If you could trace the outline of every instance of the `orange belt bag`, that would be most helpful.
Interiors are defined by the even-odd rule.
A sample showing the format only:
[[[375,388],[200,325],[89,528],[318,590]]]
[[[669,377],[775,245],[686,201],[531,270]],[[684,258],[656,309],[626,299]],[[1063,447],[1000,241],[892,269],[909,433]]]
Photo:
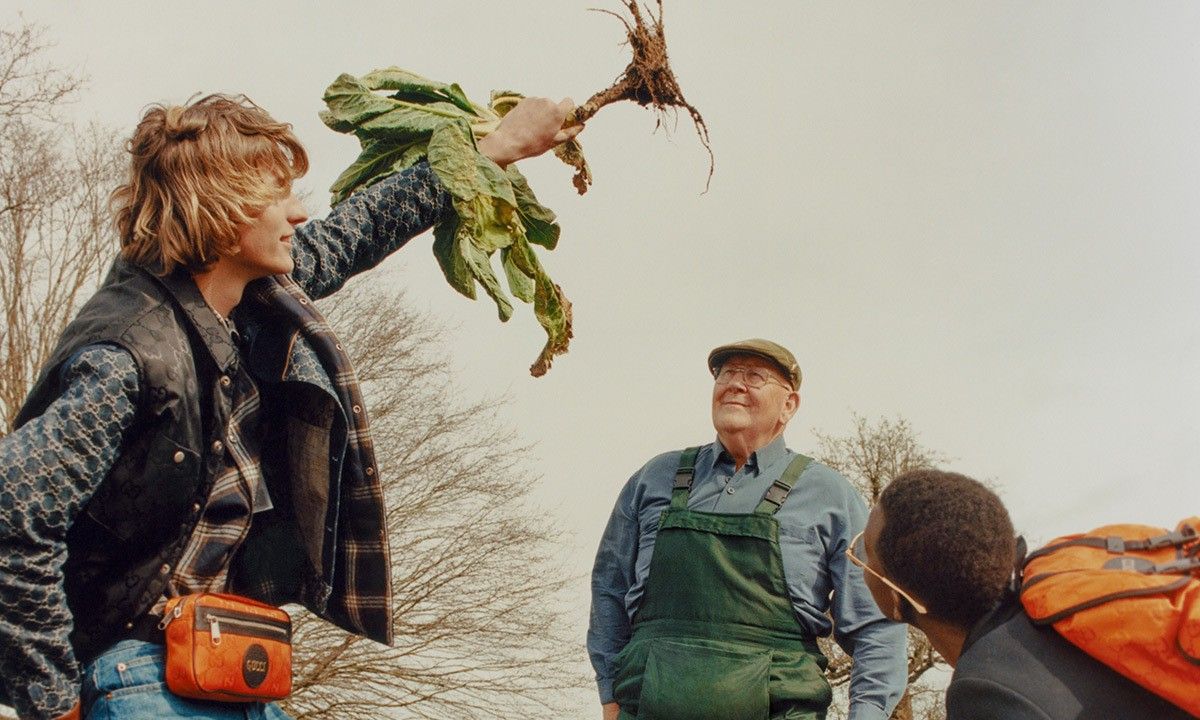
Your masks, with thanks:
[[[173,694],[196,699],[239,702],[279,700],[290,694],[292,682],[291,653],[291,621],[287,613],[273,606],[233,595],[200,593],[171,598],[166,605],[160,628],[164,630],[166,653],[166,684]]]

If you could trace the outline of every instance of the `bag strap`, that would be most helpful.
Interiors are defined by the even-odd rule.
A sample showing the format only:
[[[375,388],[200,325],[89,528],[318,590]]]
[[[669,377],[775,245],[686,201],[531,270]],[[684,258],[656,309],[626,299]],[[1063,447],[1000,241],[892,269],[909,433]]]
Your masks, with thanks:
[[[671,509],[678,510],[685,510],[693,481],[695,472],[695,463],[700,447],[691,447],[682,451],[676,472],[672,492]]]
[[[1133,551],[1155,550],[1170,547],[1181,547],[1197,540],[1196,531],[1186,525],[1183,529],[1139,540],[1132,540],[1116,536],[1074,538],[1046,546],[1030,553],[1026,558],[1026,563],[1032,560],[1068,547],[1083,546],[1104,549],[1113,554],[1122,554]]]
[[[795,458],[791,461],[780,478],[773,482],[753,513],[773,515],[780,509],[799,477],[813,460],[805,455],[798,454]]]

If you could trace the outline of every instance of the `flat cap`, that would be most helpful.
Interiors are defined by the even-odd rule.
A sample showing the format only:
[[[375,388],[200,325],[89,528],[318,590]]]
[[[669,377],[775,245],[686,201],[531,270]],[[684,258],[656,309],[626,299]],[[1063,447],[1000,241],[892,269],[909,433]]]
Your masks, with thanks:
[[[708,358],[708,366],[714,376],[730,355],[747,354],[761,357],[776,365],[783,375],[791,381],[793,391],[797,390],[801,383],[802,376],[797,362],[792,353],[781,345],[765,339],[755,338],[719,346],[710,352]]]

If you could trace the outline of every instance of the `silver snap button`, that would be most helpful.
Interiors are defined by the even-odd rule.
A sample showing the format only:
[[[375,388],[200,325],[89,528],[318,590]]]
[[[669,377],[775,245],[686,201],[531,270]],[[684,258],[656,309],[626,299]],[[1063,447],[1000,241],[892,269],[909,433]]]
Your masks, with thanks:
[[[134,626],[134,622],[128,622],[124,625],[127,630],[131,630]]]
[[[168,574],[172,567],[168,564],[164,563],[160,569],[161,574]]]
[[[199,512],[201,508],[201,504],[197,502],[193,504],[192,508],[193,512]]]
[[[726,489],[726,493],[729,494],[734,494],[735,492],[735,487],[731,485],[728,485]]]
[[[233,383],[230,377],[226,375],[221,375],[219,383],[224,387],[228,387]]]
[[[353,413],[357,415],[361,413],[361,407],[358,405],[354,405],[352,408]]]
[[[175,464],[179,464],[183,462],[185,458],[185,455],[183,451],[176,451],[173,456],[173,460]]]
[[[124,672],[127,670],[127,666],[124,662],[120,662],[116,665],[116,669],[120,672]]]
[[[212,450],[214,453],[218,453],[222,451],[224,446],[220,440],[212,442]]]

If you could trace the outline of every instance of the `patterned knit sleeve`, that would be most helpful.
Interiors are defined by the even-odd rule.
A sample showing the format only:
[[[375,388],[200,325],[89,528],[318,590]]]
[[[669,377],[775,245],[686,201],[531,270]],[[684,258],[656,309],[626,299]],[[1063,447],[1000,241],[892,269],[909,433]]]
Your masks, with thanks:
[[[103,344],[84,348],[65,363],[61,375],[62,394],[42,414],[0,440],[0,691],[21,718],[45,719],[58,717],[72,708],[80,696],[80,672],[67,638],[73,624],[63,589],[62,565],[66,556],[66,535],[78,512],[86,504],[115,461],[123,434],[134,420],[138,389],[138,371],[132,356],[123,349]]]
[[[336,292],[351,277],[375,266],[413,237],[430,228],[450,207],[450,196],[425,160],[360,192],[355,193],[334,208],[326,218],[309,222],[297,228],[293,244],[294,269],[292,277],[311,298],[318,299]]]

